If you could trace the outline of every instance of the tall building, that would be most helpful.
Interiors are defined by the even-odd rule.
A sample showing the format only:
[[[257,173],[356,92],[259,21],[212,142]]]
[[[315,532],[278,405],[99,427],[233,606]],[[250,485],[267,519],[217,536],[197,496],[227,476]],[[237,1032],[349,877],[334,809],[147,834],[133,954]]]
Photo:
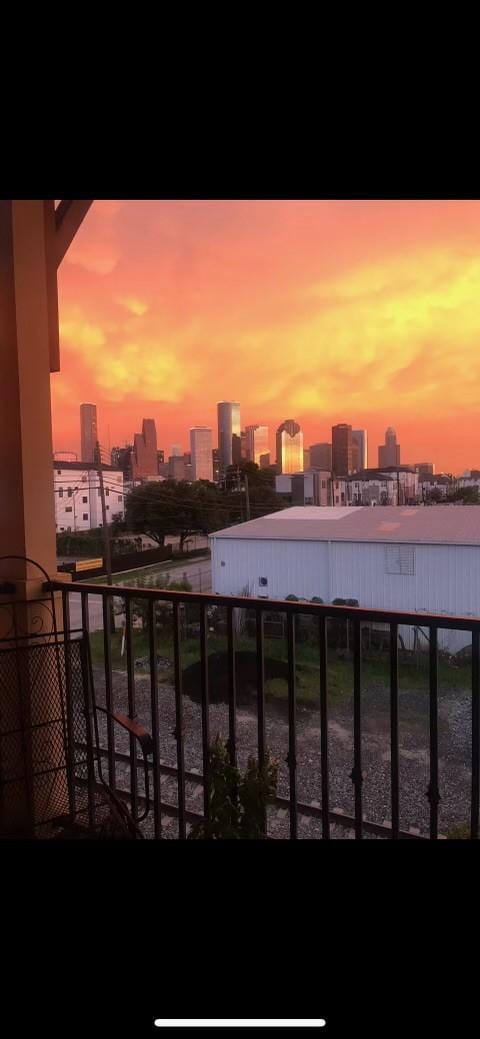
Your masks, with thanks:
[[[192,427],[190,431],[191,459],[192,469],[192,481],[203,480],[213,481],[212,439],[212,430],[207,427]]]
[[[132,454],[132,480],[137,480],[148,477],[158,476],[158,466],[157,437],[155,423],[154,419],[144,419],[142,425],[142,433],[136,433],[134,437],[134,444]]]
[[[218,431],[218,443],[220,470],[220,477],[223,478],[229,465],[233,464],[233,436],[237,436],[240,440],[240,403],[224,401],[217,404]],[[241,442],[240,444],[240,458],[241,456]]]
[[[352,429],[351,425],[342,423],[332,427],[332,470],[336,476],[345,476],[352,472]]]
[[[111,451],[111,465],[117,469],[121,470],[123,473],[125,481],[131,481],[131,463],[133,447],[132,445],[127,445],[124,447],[113,447]]]
[[[424,462],[422,463],[414,463],[413,467],[419,474],[419,476],[427,476],[435,474],[435,464],[430,462]]]
[[[303,471],[303,433],[300,426],[293,420],[287,420],[277,429],[276,438],[276,461],[278,473],[299,473]]]
[[[260,468],[262,458],[269,457],[269,431],[267,426],[261,425],[250,425],[246,427],[246,454],[247,460],[256,463]],[[263,467],[269,463],[264,460]]]
[[[185,459],[184,455],[172,455],[169,457],[168,468],[168,478],[178,481],[184,481],[186,477],[185,468]]]
[[[332,447],[331,443],[324,442],[322,443],[317,443],[310,446],[310,466],[313,468],[325,471],[331,471],[332,467]]]
[[[367,430],[352,430],[352,471],[356,472],[364,470],[368,468],[368,439]]]
[[[171,446],[171,456],[169,457],[178,457],[182,455],[181,445],[175,444]]]
[[[239,464],[242,458],[242,447],[241,436],[234,433],[232,436],[232,464]]]
[[[378,447],[378,464],[380,468],[387,466],[400,466],[400,446],[397,442],[396,433],[393,427],[388,427],[385,434],[385,444]]]
[[[84,403],[80,405],[81,444],[81,461],[86,462],[93,462],[95,457],[95,446],[98,438],[97,421],[97,409],[95,404]]]

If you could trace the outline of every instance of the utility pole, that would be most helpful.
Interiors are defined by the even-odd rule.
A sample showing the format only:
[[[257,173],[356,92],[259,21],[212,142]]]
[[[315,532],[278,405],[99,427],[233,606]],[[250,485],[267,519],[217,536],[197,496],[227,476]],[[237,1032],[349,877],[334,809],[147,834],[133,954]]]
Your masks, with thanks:
[[[247,473],[244,473],[245,490],[246,502],[246,517],[247,523],[251,519],[250,506],[249,490],[248,477]]]
[[[105,566],[108,585],[112,585],[112,573],[111,558],[110,541],[106,511],[105,494],[103,478],[103,471],[101,458],[100,445],[97,439],[95,447],[95,462],[99,480],[99,485],[102,513],[102,528],[104,541],[105,557]],[[109,596],[109,607],[111,632],[115,634],[115,623],[113,609],[113,600]]]

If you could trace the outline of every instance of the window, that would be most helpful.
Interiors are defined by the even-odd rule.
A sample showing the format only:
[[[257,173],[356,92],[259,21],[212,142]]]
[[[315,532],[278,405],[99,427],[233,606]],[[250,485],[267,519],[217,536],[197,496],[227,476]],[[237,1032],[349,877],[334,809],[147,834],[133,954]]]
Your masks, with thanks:
[[[63,488],[60,488],[59,491],[59,498],[63,498]]]
[[[64,527],[60,527],[60,531],[63,532],[65,528]]]
[[[57,475],[61,475],[62,470],[61,472],[61,470],[57,470]]]
[[[259,580],[259,585],[262,587],[266,587],[268,584],[268,579],[265,577],[260,577]]]
[[[110,507],[109,505],[106,505],[106,510],[108,511]]]
[[[65,512],[70,513],[73,511],[71,506],[65,508]]]
[[[326,481],[324,480],[322,480],[321,483],[322,489],[325,489],[326,485]]]
[[[118,498],[118,502],[120,502],[121,504],[122,500],[122,495],[119,495]]]
[[[109,496],[109,488],[106,488],[105,492],[106,496]]]
[[[82,499],[82,503],[86,504],[88,502],[88,498],[84,496]]]
[[[69,498],[72,497],[72,489],[70,486],[68,489],[68,496]]]
[[[83,514],[83,519],[84,521],[88,521],[88,514]]]
[[[385,547],[385,571],[387,574],[410,575],[415,575],[415,550],[413,546],[403,545],[390,545]]]

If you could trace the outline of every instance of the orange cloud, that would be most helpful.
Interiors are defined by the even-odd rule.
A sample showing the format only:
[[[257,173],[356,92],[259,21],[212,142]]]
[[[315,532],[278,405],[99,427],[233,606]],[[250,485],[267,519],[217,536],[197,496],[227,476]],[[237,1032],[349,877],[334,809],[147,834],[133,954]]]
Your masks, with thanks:
[[[437,467],[456,468],[480,463],[468,455],[477,423],[480,374],[477,346],[480,334],[480,203],[435,202],[98,202],[93,205],[60,271],[62,370],[55,378],[71,387],[71,394],[54,392],[54,429],[64,446],[65,434],[77,436],[79,394],[96,401],[118,443],[130,438],[144,415],[155,415],[161,443],[186,442],[189,424],[215,421],[215,401],[232,396],[242,401],[242,422],[266,422],[273,430],[285,417],[296,417],[304,427],[306,443],[327,438],[332,420],[367,426],[375,448],[388,424],[396,426],[406,461],[433,452]],[[453,418],[462,440],[453,439],[446,427]]]

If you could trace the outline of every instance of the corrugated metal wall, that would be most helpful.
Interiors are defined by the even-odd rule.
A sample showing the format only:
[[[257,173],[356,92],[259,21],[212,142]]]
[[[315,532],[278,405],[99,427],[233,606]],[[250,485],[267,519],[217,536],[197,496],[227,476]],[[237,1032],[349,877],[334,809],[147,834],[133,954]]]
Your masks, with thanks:
[[[368,543],[251,540],[211,538],[213,590],[221,594],[238,594],[248,584],[251,594],[279,598],[292,594],[309,599],[317,595],[330,603],[335,597],[356,598],[361,606],[398,610],[480,616],[480,546],[414,545],[414,574],[387,573],[385,545]],[[440,636],[440,645],[454,651],[470,642],[468,634],[451,632],[448,637]],[[269,583],[265,588],[259,585],[259,577],[266,577]],[[412,645],[412,638],[409,632],[407,643]]]

